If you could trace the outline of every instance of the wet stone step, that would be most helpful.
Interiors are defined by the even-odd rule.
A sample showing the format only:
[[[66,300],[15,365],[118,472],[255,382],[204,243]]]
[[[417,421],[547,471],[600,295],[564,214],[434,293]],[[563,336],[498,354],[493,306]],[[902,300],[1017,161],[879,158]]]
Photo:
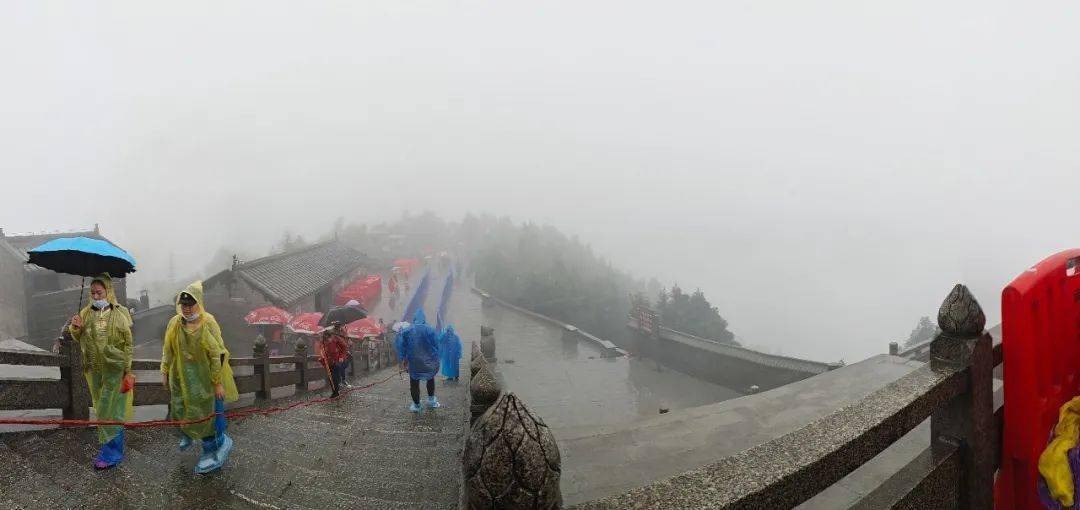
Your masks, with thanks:
[[[85,498],[94,497],[89,501],[94,505],[109,505],[127,507],[132,483],[125,473],[116,469],[98,470],[93,467],[92,460],[98,453],[100,446],[95,429],[79,429],[60,432],[52,434],[47,438],[50,450],[39,454],[65,460],[57,463],[50,477],[61,488]]]
[[[438,474],[428,471],[417,471],[406,475],[402,470],[395,470],[399,476],[379,476],[383,473],[375,473],[371,476],[364,476],[360,474],[350,474],[337,479],[338,491],[347,493],[359,497],[369,497],[389,501],[396,501],[420,504],[427,503],[454,503],[457,498],[457,487],[440,487]]]
[[[48,481],[48,479],[33,471],[25,468],[21,461],[21,456],[10,448],[4,443],[0,442],[0,459],[4,459],[3,466],[0,466],[0,508],[7,509],[17,509],[42,508],[51,505],[60,505],[63,497],[61,491]],[[39,486],[45,491],[38,490]]]
[[[314,479],[310,479],[303,483],[295,483],[283,497],[291,502],[307,505],[312,508],[359,508],[364,506],[362,499],[336,490],[337,482],[334,477],[321,477]]]
[[[230,485],[234,491],[258,502],[283,508],[294,508],[297,504],[288,504],[286,496],[293,485],[311,477],[325,477],[327,473],[314,473],[299,467],[277,464],[270,468],[257,470],[247,469],[224,469],[221,475]],[[251,455],[238,454],[236,460],[238,466],[255,461]]]
[[[241,461],[247,461],[250,455],[263,463],[257,465],[259,470],[271,469],[286,472],[293,470],[303,470],[311,472],[326,474],[337,468],[329,458],[330,452],[314,450],[308,451],[285,450],[271,446],[246,444],[243,448],[244,454],[240,454],[235,460],[237,465],[250,470],[253,466],[246,464],[241,465]],[[240,452],[242,448],[238,447],[234,452]]]

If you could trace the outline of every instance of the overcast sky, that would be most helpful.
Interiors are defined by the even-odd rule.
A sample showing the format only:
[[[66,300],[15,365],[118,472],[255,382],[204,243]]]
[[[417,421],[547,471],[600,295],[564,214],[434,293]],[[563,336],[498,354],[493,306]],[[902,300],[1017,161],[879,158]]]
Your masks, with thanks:
[[[5,5],[0,25],[3,71],[0,87],[1,226],[9,233],[101,225],[104,233],[136,255],[143,278],[162,275],[172,252],[179,272],[199,270],[222,242],[263,251],[287,228],[311,236],[327,231],[335,216],[370,222],[425,208],[456,219],[467,211],[488,211],[551,224],[575,234],[633,273],[705,290],[744,341],[793,355],[852,361],[886,350],[888,341],[904,338],[921,315],[932,315],[954,282],[967,282],[996,322],[1000,290],[1023,269],[1055,251],[1080,244],[1080,4],[1066,1],[825,1],[590,2],[391,2],[25,2]]]

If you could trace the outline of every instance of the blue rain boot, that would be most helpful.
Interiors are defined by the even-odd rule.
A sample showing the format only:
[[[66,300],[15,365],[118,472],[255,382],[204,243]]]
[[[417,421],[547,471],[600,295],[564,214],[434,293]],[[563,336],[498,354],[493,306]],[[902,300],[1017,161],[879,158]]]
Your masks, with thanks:
[[[418,413],[421,409],[420,405],[414,402],[411,402],[409,406],[409,411],[410,411],[414,413]]]
[[[219,467],[223,466],[227,460],[229,455],[233,449],[234,444],[232,438],[223,433],[220,440],[220,444],[215,454],[216,459]]]
[[[427,404],[429,408],[433,409],[441,407],[441,405],[438,401],[436,397],[437,396],[429,396],[427,400]]]
[[[202,450],[195,468],[195,474],[203,474],[211,472],[221,467],[217,460],[217,452],[219,448],[218,440],[213,437],[209,439],[203,439],[202,444]]]
[[[93,464],[96,469],[108,469],[115,466],[123,459],[124,441],[124,431],[122,430],[109,441],[102,445],[101,449]]]
[[[188,450],[193,444],[193,442],[188,436],[184,435],[180,440],[178,446],[178,450],[182,452]]]

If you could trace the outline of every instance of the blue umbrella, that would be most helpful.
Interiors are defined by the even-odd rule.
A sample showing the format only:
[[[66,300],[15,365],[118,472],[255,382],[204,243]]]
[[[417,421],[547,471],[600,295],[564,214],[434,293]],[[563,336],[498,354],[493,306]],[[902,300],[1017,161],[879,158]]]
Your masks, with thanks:
[[[95,276],[106,273],[115,278],[122,278],[127,274],[135,271],[135,260],[125,251],[104,240],[80,237],[54,239],[28,251],[29,258],[28,262],[57,272],[87,277]]]
[[[28,251],[29,258],[27,262],[58,272],[87,277],[91,277],[106,273],[115,278],[122,278],[127,274],[135,271],[135,261],[128,253],[104,240],[80,237],[54,239]],[[77,309],[82,307],[83,292],[81,292]],[[82,285],[85,289],[85,278]]]

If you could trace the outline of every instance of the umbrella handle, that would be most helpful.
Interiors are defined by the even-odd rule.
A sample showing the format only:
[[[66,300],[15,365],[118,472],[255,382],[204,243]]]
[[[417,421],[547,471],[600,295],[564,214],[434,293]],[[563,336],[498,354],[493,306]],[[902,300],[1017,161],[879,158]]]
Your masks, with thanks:
[[[85,290],[86,277],[81,277],[82,283],[80,290],[78,308],[77,306],[76,313],[81,311],[83,299],[83,294]]]

